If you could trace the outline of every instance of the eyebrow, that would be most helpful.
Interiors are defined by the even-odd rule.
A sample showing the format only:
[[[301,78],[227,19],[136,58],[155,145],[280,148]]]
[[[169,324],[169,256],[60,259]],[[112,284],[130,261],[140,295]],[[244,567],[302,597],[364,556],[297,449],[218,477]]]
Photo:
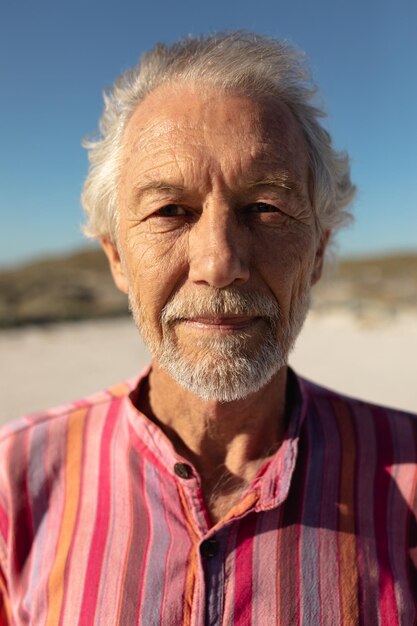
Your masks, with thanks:
[[[290,190],[294,188],[294,185],[290,181],[289,176],[285,174],[274,176],[265,178],[258,180],[247,181],[246,184],[247,188],[266,186],[271,186],[284,188]]]
[[[302,193],[300,184],[292,178],[286,171],[259,179],[246,180],[242,188],[248,190],[255,189],[259,187],[280,188],[293,192],[299,201],[305,201],[305,195]],[[135,190],[135,197],[136,201],[140,201],[145,196],[154,193],[162,195],[168,195],[183,194],[187,191],[183,185],[175,184],[162,180],[160,181],[156,180],[142,185],[138,185]]]
[[[274,188],[282,188],[292,192],[300,202],[306,202],[306,195],[302,191],[302,187],[298,181],[293,179],[286,171],[275,175],[270,176],[258,180],[254,180],[246,182],[246,186],[250,189],[259,187]]]
[[[153,181],[143,185],[137,186],[135,190],[135,197],[137,201],[141,200],[143,196],[148,195],[152,193],[168,194],[177,193],[184,193],[185,187],[180,185],[176,185],[163,181]]]

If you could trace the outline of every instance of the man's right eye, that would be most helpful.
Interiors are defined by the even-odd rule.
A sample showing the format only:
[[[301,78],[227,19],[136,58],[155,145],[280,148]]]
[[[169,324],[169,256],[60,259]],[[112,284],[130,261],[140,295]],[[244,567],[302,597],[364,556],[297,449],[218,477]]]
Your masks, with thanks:
[[[179,205],[175,204],[169,204],[160,208],[156,213],[157,216],[164,217],[175,217],[182,216],[186,215],[186,210]]]

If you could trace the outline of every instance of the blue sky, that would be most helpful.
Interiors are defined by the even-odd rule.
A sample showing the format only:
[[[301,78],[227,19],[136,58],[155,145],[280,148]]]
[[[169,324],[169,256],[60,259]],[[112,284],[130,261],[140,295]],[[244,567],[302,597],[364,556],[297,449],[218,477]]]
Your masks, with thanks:
[[[34,258],[81,247],[84,243],[80,230],[82,215],[79,197],[88,159],[80,145],[81,137],[96,129],[102,106],[101,90],[110,85],[119,73],[136,63],[141,53],[158,41],[171,42],[183,35],[242,28],[289,40],[307,52],[329,116],[326,122],[338,148],[347,149],[351,156],[353,177],[360,190],[355,205],[356,224],[339,236],[339,251],[343,256],[417,249],[417,3],[413,0],[295,0],[285,2],[268,0],[194,1],[189,0],[136,2],[123,0],[112,3],[105,1],[20,0],[3,4],[0,13],[0,66],[1,96],[0,135],[0,175],[1,193],[0,266],[11,265]]]

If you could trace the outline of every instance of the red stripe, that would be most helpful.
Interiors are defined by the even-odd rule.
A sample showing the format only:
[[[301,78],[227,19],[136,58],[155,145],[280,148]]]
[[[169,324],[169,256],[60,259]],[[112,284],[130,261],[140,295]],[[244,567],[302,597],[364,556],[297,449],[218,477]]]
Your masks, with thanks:
[[[303,565],[301,556],[303,544],[302,540],[303,520],[303,510],[305,505],[308,476],[309,461],[311,458],[311,442],[310,437],[307,432],[307,426],[304,426],[304,457],[306,460],[302,480],[300,483],[300,500],[297,506],[298,516],[294,534],[295,536],[295,573],[294,578],[295,588],[293,591],[296,597],[297,624],[301,626],[303,614],[302,608],[304,596],[302,586],[302,567]],[[293,480],[295,481],[296,477],[294,472]],[[298,481],[301,479],[297,477]]]
[[[5,510],[0,506],[0,533],[2,536],[5,543],[7,543],[8,539],[9,525],[9,520]]]
[[[252,588],[253,566],[253,548],[257,519],[257,515],[253,513],[247,517],[240,521],[236,541],[235,578],[234,626],[250,626],[252,622]]]
[[[392,438],[387,419],[383,411],[375,408],[376,435],[380,454],[375,480],[375,534],[379,568],[380,614],[381,619],[380,626],[395,626],[399,623],[393,579],[393,573],[390,566],[387,523],[389,518],[388,514],[389,506],[389,493],[392,480],[388,469],[393,461]]]
[[[162,475],[166,474],[171,475],[166,467],[142,439],[138,435],[130,423],[128,423],[129,438],[134,448],[142,457],[150,462]]]
[[[282,523],[280,530],[280,543],[279,564],[285,563],[284,567],[279,566],[280,590],[278,604],[279,623],[283,626],[299,623],[301,611],[300,584],[300,526],[302,519],[302,508],[306,485],[306,464],[297,462],[292,479],[292,485],[287,498],[283,504]],[[298,453],[303,460],[309,454],[307,447],[308,443],[306,437],[302,437],[300,440]]]
[[[98,602],[106,591],[106,606],[114,602],[115,624],[141,624],[142,604],[150,598],[153,622],[183,626],[190,618],[201,626],[204,598],[204,572],[197,568],[196,553],[190,548],[197,540],[193,531],[197,523],[203,526],[203,503],[185,492],[171,475],[170,466],[177,458],[154,427],[138,416],[136,437],[127,422],[118,423],[126,417],[123,403],[109,399],[98,417],[93,410],[88,426],[79,435],[83,473],[69,474],[65,472],[65,437],[68,414],[52,416],[48,424],[47,450],[44,457],[35,428],[14,433],[0,457],[8,476],[0,506],[0,534],[11,541],[7,583],[13,591],[13,604],[30,621],[36,620],[54,599],[42,580],[28,593],[34,559],[48,579],[65,504],[66,479],[80,481],[72,517],[75,521],[69,529],[57,578],[64,598],[56,614],[56,623],[73,606],[81,611],[76,623],[85,626],[110,619]],[[324,394],[316,411],[311,406],[299,447],[299,454],[287,499],[273,512],[243,513],[229,517],[220,528],[225,545],[223,563],[210,565],[219,568],[215,592],[224,596],[222,621],[234,626],[282,626],[304,624],[309,594],[308,577],[299,578],[307,564],[302,559],[308,548],[305,524],[319,533],[317,562],[311,563],[311,576],[323,575],[325,593],[321,589],[315,618],[318,624],[379,623],[383,626],[398,626],[399,621],[413,623],[415,612],[410,589],[417,586],[417,548],[414,553],[416,567],[407,572],[416,542],[414,516],[417,506],[416,485],[408,484],[416,467],[414,444],[410,431],[415,426],[382,409],[358,408],[337,397],[330,397]],[[315,441],[306,427],[325,430],[325,466],[328,474],[317,492],[317,522],[302,518],[309,487],[307,465],[314,461]],[[149,579],[151,560],[159,554],[153,496],[144,467],[151,463],[160,483],[169,540],[167,552],[161,551],[156,582]],[[279,468],[278,458],[256,478],[262,495],[271,498],[270,480],[276,480],[276,492],[283,491],[290,472],[288,456]],[[89,471],[100,480],[88,510],[90,532],[78,532],[79,501],[88,502]],[[118,514],[109,493],[117,489],[126,507],[122,541],[111,533],[112,516]],[[30,439],[31,468],[39,468],[38,458],[45,466],[45,481],[27,481],[28,469],[24,449]],[[120,471],[125,472],[126,482],[118,484],[110,473],[116,431],[123,435],[117,446]],[[114,588],[104,587],[105,567],[114,567]],[[76,554],[71,545],[75,540],[84,554],[82,562],[76,562]],[[88,456],[88,444],[94,436],[98,448],[93,458]],[[161,602],[155,603],[153,582],[162,586]],[[276,618],[265,613],[269,601],[277,610]],[[361,568],[363,589],[358,588],[357,561]],[[13,621],[4,619],[0,590],[0,625]],[[408,534],[406,524],[406,496],[410,510]],[[339,617],[336,604],[340,601],[346,617]],[[41,519],[45,525],[43,533],[35,533]],[[360,600],[362,613],[352,618]],[[30,539],[33,512],[35,538]],[[327,555],[333,559],[332,567],[326,567]],[[335,441],[337,424],[342,441]],[[78,575],[81,588],[71,584]],[[270,563],[276,547],[277,563]],[[27,487],[36,489],[27,499]],[[338,581],[337,566],[344,568]],[[49,494],[44,503],[42,489]],[[397,471],[399,462],[408,464]]]
[[[99,490],[95,523],[95,531],[92,539],[86,575],[86,584],[81,608],[79,626],[91,626],[92,617],[95,613],[104,554],[109,520],[111,484],[110,451],[113,431],[118,417],[120,400],[115,400],[110,406],[103,431],[100,458]]]
[[[179,571],[168,588],[167,581],[168,565],[172,557],[172,552],[174,548],[173,534],[167,510],[167,486],[161,485],[161,493],[164,511],[164,516],[169,534],[169,542],[165,557],[164,570],[164,577],[160,608],[159,623],[163,625],[164,609],[168,602],[170,590],[173,593],[174,597],[181,594],[185,586],[186,574],[185,572],[182,573],[182,577]],[[180,541],[179,533],[175,533],[175,542]],[[181,543],[184,544],[184,537],[181,538]],[[175,497],[176,493],[171,495],[171,497]]]

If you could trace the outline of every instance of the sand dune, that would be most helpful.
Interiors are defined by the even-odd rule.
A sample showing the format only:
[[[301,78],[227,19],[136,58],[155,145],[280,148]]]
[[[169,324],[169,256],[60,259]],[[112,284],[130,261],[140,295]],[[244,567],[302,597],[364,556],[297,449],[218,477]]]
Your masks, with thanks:
[[[32,326],[0,331],[0,345],[1,361],[0,420],[5,421],[22,414],[70,401],[136,374],[148,363],[149,357],[131,320],[127,318],[112,320],[97,320],[38,327]],[[306,377],[340,391],[379,403],[417,412],[417,313],[403,313],[390,317],[362,321],[348,313],[317,314],[313,312],[307,321],[291,359],[294,368]]]

